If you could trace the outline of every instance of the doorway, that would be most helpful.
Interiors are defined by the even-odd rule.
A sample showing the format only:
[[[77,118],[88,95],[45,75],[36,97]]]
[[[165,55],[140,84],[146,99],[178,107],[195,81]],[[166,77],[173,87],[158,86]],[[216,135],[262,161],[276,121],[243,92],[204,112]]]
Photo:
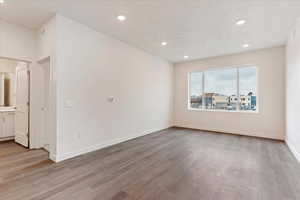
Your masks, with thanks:
[[[29,127],[29,116],[30,108],[29,110],[30,84],[30,80],[29,63],[17,60],[4,58],[0,58],[0,141],[6,141],[13,140],[17,143],[25,147],[29,148],[29,138],[30,134]]]
[[[55,135],[53,134],[55,131],[54,126],[50,123],[54,123],[55,111],[53,107],[55,102],[51,99],[54,95],[51,93],[53,86],[51,86],[52,82],[52,68],[50,68],[50,57],[41,60],[35,63],[13,59],[0,57],[0,141],[9,141],[12,143],[16,143],[28,149],[43,149],[49,152],[49,157],[53,160],[55,160]]]
[[[41,107],[42,113],[42,132],[40,142],[41,140],[41,147],[50,152],[50,126],[50,58],[46,59],[39,63],[42,69],[42,83],[41,81],[42,87],[42,109]]]

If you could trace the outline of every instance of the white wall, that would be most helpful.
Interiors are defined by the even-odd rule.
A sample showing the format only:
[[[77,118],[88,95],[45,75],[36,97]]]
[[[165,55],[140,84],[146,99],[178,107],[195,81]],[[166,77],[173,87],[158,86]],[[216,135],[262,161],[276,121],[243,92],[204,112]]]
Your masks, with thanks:
[[[167,62],[117,40],[101,34],[83,25],[59,15],[57,21],[57,77],[58,113],[57,117],[58,129],[58,149],[56,159],[61,160],[119,142],[170,127],[172,118],[173,65]],[[110,96],[115,98],[114,102],[107,101]]]
[[[18,63],[17,62],[13,60],[3,59],[0,58],[0,72],[11,73],[15,73],[16,71],[16,67]]]
[[[51,57],[55,56],[56,50],[56,16],[55,16],[43,24],[37,31],[37,60],[40,61],[49,57]]]
[[[18,25],[16,25],[0,20],[0,57],[12,58],[20,60],[28,61],[32,61],[35,60],[36,54],[36,36],[35,31]]]
[[[217,131],[245,135],[270,138],[283,140],[285,133],[285,119],[284,96],[285,90],[284,86],[285,50],[284,46],[275,48],[267,49],[233,55],[211,58],[175,64],[175,111],[174,122],[175,126],[199,129]],[[254,65],[258,67],[259,75],[258,81],[259,83],[259,113],[240,113],[222,112],[200,111],[187,110],[188,100],[188,73],[197,70],[204,70],[214,68],[248,65]]]
[[[288,41],[287,48],[286,58],[287,62],[286,73],[286,141],[290,148],[294,154],[298,159],[300,161],[300,119],[300,21],[299,21],[292,32]]]

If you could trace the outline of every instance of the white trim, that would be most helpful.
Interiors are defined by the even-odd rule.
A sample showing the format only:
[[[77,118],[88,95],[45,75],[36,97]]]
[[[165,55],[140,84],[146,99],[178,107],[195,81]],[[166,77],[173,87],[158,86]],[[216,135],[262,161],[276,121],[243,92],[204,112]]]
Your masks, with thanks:
[[[284,138],[280,137],[282,136],[276,137],[270,136],[262,131],[258,131],[252,132],[254,131],[247,132],[241,131],[237,131],[222,129],[207,127],[200,127],[188,125],[174,125],[175,128],[191,129],[201,131],[205,131],[218,133],[234,135],[250,137],[254,137],[268,139],[276,140],[284,142]],[[283,134],[279,134],[277,135],[281,135]]]
[[[300,152],[298,152],[294,145],[289,140],[285,140],[285,142],[294,156],[298,161],[299,163],[300,161]]]
[[[240,111],[240,104],[241,106],[240,100],[241,102],[240,93],[240,77],[239,77],[240,75],[239,68],[236,68],[236,90],[237,88],[236,93],[237,100],[236,107],[236,111]],[[232,96],[229,96],[229,101],[231,97]]]
[[[259,114],[259,111],[258,110],[254,111],[246,110],[245,111],[241,110],[229,110],[213,109],[204,109],[198,108],[200,109],[194,108],[188,108],[189,111],[193,111],[206,112],[218,112],[233,113],[238,113],[253,114]]]
[[[1,143],[3,141],[7,141],[14,140],[14,136],[9,137],[1,138],[0,139]]]
[[[59,162],[84,154],[98,150],[114,145],[134,139],[147,135],[153,133],[160,131],[162,131],[168,128],[172,127],[173,126],[168,126],[170,127],[160,129],[156,131],[150,131],[140,134],[133,135],[116,139],[100,143],[96,144],[92,146],[81,149],[80,150],[67,153],[65,153],[61,155],[50,154],[50,159],[54,161],[55,162]]]
[[[46,61],[51,59],[50,56],[46,56],[41,58],[37,61],[38,64],[42,64]]]
[[[1,59],[5,59],[13,61],[24,62],[28,64],[32,63],[32,61],[28,60],[18,59],[20,58],[6,57],[0,56]]]
[[[50,152],[49,156],[50,160],[55,161],[53,162],[58,162],[56,155],[57,154],[51,154]]]

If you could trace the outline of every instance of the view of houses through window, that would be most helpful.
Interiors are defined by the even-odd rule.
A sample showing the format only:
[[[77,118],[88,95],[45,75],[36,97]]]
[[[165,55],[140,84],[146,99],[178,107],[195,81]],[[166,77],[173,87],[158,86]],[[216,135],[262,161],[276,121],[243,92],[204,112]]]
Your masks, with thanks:
[[[223,68],[221,69],[190,73],[189,85],[190,87],[189,91],[190,95],[190,108],[195,109],[217,110],[242,111],[257,111],[257,67],[240,67],[238,68]]]

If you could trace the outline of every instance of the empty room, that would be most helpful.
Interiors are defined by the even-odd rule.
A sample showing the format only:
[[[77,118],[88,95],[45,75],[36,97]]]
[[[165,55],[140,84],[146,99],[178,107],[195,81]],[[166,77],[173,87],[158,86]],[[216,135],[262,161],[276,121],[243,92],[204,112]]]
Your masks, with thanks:
[[[296,0],[87,0],[83,1],[65,0],[0,0],[0,200],[300,200],[300,1]]]

